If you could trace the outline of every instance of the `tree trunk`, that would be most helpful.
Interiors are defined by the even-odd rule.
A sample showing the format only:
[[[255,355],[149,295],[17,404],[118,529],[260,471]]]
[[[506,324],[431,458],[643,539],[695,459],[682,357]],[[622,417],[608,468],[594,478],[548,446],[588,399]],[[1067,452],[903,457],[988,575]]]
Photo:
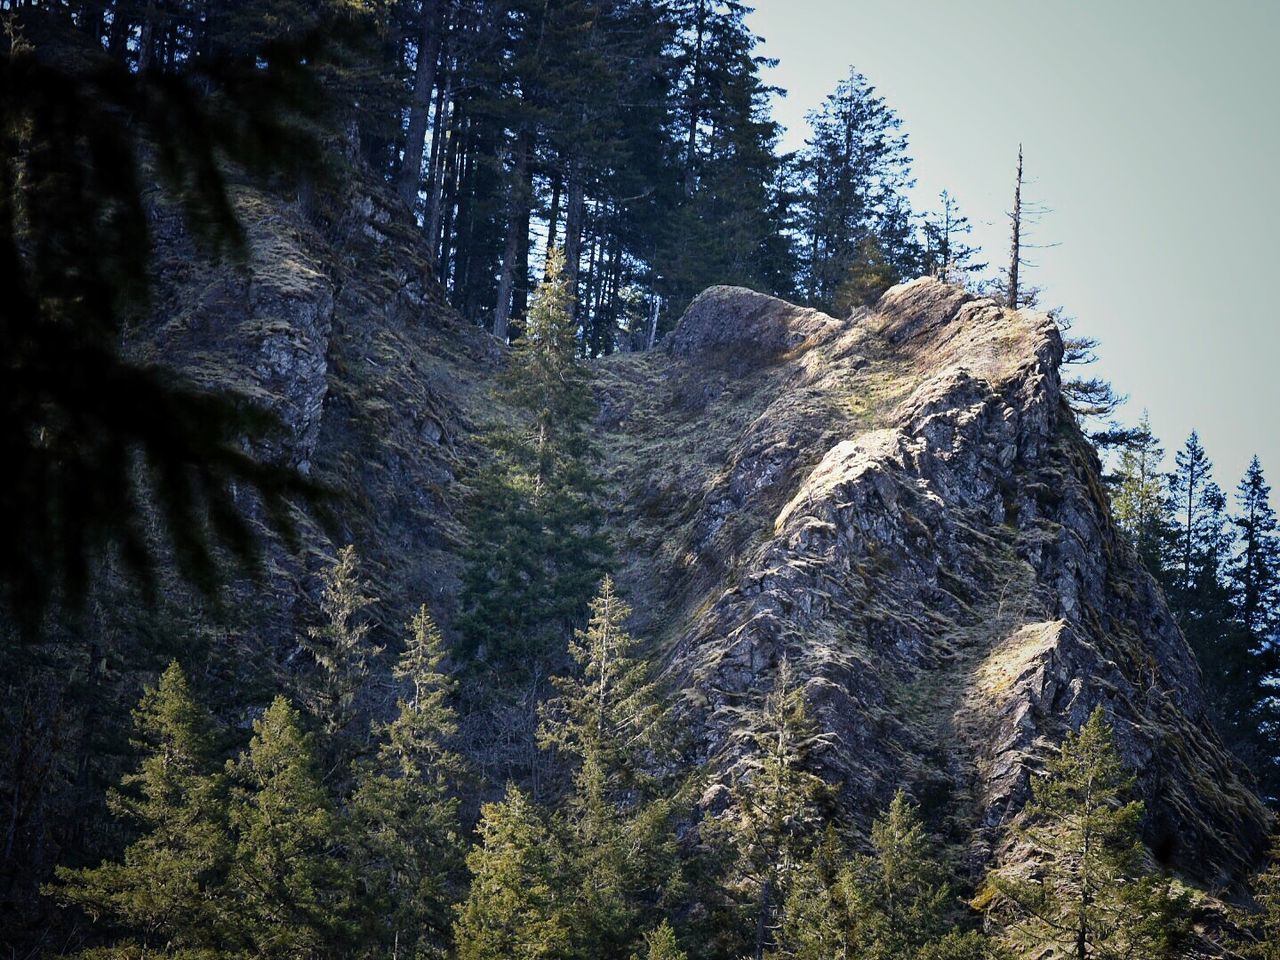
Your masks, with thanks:
[[[1020,144],[1018,156],[1015,185],[1014,206],[1011,214],[1012,226],[1012,234],[1010,264],[1008,275],[1007,304],[1011,309],[1017,309],[1019,305],[1020,230],[1021,226],[1021,189],[1023,174],[1023,161],[1022,148]]]
[[[421,181],[423,155],[438,61],[443,35],[440,0],[423,0],[414,87],[409,102],[409,119],[401,167],[396,188],[401,200],[412,210],[415,205]]]
[[[528,130],[522,130],[517,138],[512,185],[508,199],[507,231],[505,241],[493,323],[493,335],[504,342],[508,339],[508,330],[517,263],[519,259],[521,225],[526,223],[530,197],[529,168],[530,136]]]
[[[570,169],[568,183],[564,247],[567,284],[573,298],[571,315],[577,317],[577,302],[578,284],[585,210],[585,187],[584,176],[579,163],[574,161]]]
[[[559,222],[561,199],[561,179],[553,173],[552,178],[552,196],[549,214],[548,239],[548,249],[554,248],[556,245]]]
[[[454,128],[456,109],[451,98],[452,75],[446,81],[441,97],[440,109],[444,115],[440,123],[439,148],[433,142],[433,151],[439,150],[438,168],[433,175],[432,188],[425,221],[426,233],[434,263],[438,266],[443,259],[441,254],[443,217],[445,197],[445,186],[451,174],[456,134]],[[436,278],[443,282],[443,272]]]
[[[696,189],[697,128],[700,116],[703,49],[705,29],[705,2],[698,0],[695,25],[695,39],[691,70],[689,93],[689,118],[686,136],[685,177],[684,189],[687,197],[692,197]]]

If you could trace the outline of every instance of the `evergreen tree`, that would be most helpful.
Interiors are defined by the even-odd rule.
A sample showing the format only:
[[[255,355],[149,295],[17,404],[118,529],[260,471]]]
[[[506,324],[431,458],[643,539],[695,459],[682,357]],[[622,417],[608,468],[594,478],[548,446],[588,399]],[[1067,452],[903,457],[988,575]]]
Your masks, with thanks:
[[[855,255],[848,262],[844,279],[836,289],[833,298],[833,307],[838,316],[846,316],[859,307],[871,306],[900,278],[885,256],[879,237],[868,235],[859,242]]]
[[[1256,905],[1255,909],[1242,909],[1234,911],[1232,917],[1238,932],[1227,945],[1238,955],[1246,960],[1280,960],[1280,839],[1273,843],[1268,861],[1253,879],[1251,892]]]
[[[885,263],[881,269],[886,288],[912,271],[920,255],[916,243],[888,243],[892,225],[904,221],[905,203],[901,196],[910,183],[906,137],[900,134],[901,121],[863,76],[852,70],[849,77],[840,83],[821,108],[808,114],[811,133],[801,158],[805,181],[800,227],[805,262],[803,268],[806,298],[813,304],[832,305],[853,264],[871,262],[875,248],[866,246],[872,236]]]
[[[1280,623],[1280,536],[1275,513],[1270,503],[1270,487],[1267,483],[1259,460],[1255,455],[1237,489],[1236,500],[1239,513],[1234,521],[1238,531],[1239,553],[1228,565],[1228,574],[1233,586],[1238,617],[1247,634],[1256,642],[1267,643]]]
[[[1226,502],[1212,478],[1212,465],[1197,435],[1193,430],[1184,447],[1175,454],[1176,470],[1169,476],[1169,507],[1176,536],[1170,567],[1170,593],[1178,612],[1184,616],[1192,611],[1197,583],[1203,576],[1205,564],[1211,559],[1221,559],[1224,549],[1223,512]]]
[[[573,789],[568,799],[569,846],[580,883],[578,934],[594,956],[625,958],[640,937],[642,921],[658,903],[675,870],[676,853],[670,801],[653,795],[653,783],[646,774],[664,745],[666,727],[655,684],[648,679],[648,664],[634,657],[636,642],[624,628],[631,609],[616,595],[612,578],[606,576],[592,605],[588,629],[578,631],[569,651],[580,672],[577,676],[554,679],[559,695],[546,704],[541,732],[542,745],[553,747],[573,765]]]
[[[510,784],[502,801],[484,805],[478,830],[480,843],[466,857],[472,879],[467,899],[460,905],[453,929],[458,960],[558,960],[571,955],[572,939],[570,912],[566,897],[565,856],[562,845],[524,794]]]
[[[471,521],[473,538],[460,601],[464,613],[460,625],[472,651],[484,650],[502,667],[526,668],[545,659],[562,641],[565,632],[587,602],[600,575],[606,550],[587,428],[594,410],[587,367],[578,357],[575,323],[569,310],[573,298],[560,253],[551,252],[547,276],[530,311],[525,335],[518,341],[500,383],[499,397],[521,417],[516,428],[496,431],[489,439],[496,461],[478,480]]]
[[[450,795],[450,781],[459,771],[461,760],[448,746],[458,727],[449,699],[454,683],[439,670],[445,657],[443,636],[424,605],[411,621],[409,638],[392,674],[412,692],[398,701],[397,715],[384,729],[375,759],[361,767],[352,804],[359,871],[383,947],[412,956],[446,945],[453,881],[461,862],[457,799]]]
[[[817,960],[837,956],[855,956],[875,960],[933,960],[944,957],[980,960],[988,955],[988,944],[977,932],[958,930],[957,902],[934,851],[936,841],[928,836],[915,806],[899,790],[885,814],[874,822],[871,833],[871,854],[845,859],[833,833],[814,855],[788,899],[780,954],[802,960]]]
[[[979,249],[968,244],[964,239],[971,234],[972,226],[967,217],[961,214],[954,198],[946,189],[939,196],[941,207],[936,213],[926,216],[923,225],[924,248],[923,255],[925,268],[944,282],[967,284],[974,274],[985,269],[987,264],[977,262],[976,258],[980,253]]]
[[[1235,668],[1236,710],[1233,718],[1236,735],[1236,749],[1253,771],[1265,795],[1280,796],[1280,763],[1274,735],[1280,730],[1280,705],[1274,685],[1280,677],[1280,652],[1276,645],[1276,632],[1280,622],[1280,532],[1270,500],[1270,490],[1257,457],[1253,458],[1237,490],[1237,553],[1225,566],[1235,614],[1234,621],[1241,646],[1230,660]]]
[[[1267,749],[1259,744],[1262,664],[1254,657],[1254,646],[1236,612],[1228,569],[1233,540],[1226,512],[1226,498],[1211,476],[1212,465],[1194,431],[1176,458],[1176,469],[1169,479],[1169,523],[1175,534],[1167,566],[1167,589],[1180,625],[1201,666],[1209,709],[1220,735],[1236,756],[1265,776],[1270,762]]]
[[[826,794],[826,783],[806,768],[827,741],[809,716],[803,687],[796,683],[790,661],[781,661],[773,686],[759,707],[744,715],[744,735],[754,752],[743,762],[743,771],[734,782],[734,809],[716,825],[736,856],[729,884],[747,899],[753,930],[753,955],[759,960],[775,946],[779,922],[792,882],[806,858],[819,818],[819,802]]]
[[[192,695],[186,676],[175,661],[163,673],[157,685],[146,690],[134,714],[137,747],[145,752],[139,770],[122,779],[122,789],[108,794],[112,814],[135,825],[142,833],[126,850],[122,861],[79,870],[58,868],[58,883],[49,891],[61,901],[82,907],[94,920],[106,920],[132,934],[143,947],[212,948],[220,944],[221,913],[227,909],[223,888],[231,852],[225,813],[225,782],[216,769],[213,721]]]
[[[645,935],[645,947],[644,960],[688,960],[688,955],[680,948],[674,931],[669,922],[664,920],[658,927]],[[640,955],[635,955],[632,960],[640,960]]]
[[[368,610],[377,600],[364,594],[368,587],[360,574],[358,557],[353,546],[349,545],[340,550],[334,563],[324,572],[320,606],[323,620],[320,625],[309,628],[301,644],[313,659],[316,669],[304,686],[308,709],[318,721],[332,748],[342,753],[337,741],[351,734],[350,728],[356,716],[356,698],[369,673],[372,662],[383,650],[369,642],[370,624],[366,618]]]
[[[1117,957],[1178,958],[1189,929],[1187,896],[1174,892],[1171,883],[1147,873],[1140,833],[1144,804],[1130,798],[1135,784],[1115,749],[1112,731],[1100,706],[1078,733],[1069,733],[1058,753],[1048,761],[1046,775],[1032,780],[1032,800],[1024,811],[1018,834],[1041,859],[1031,867],[1012,866],[992,871],[975,905],[986,908],[1001,927],[1001,938],[1016,957],[1043,957],[1047,949],[1075,960]]]
[[[1166,519],[1164,475],[1159,470],[1165,454],[1151,430],[1148,417],[1145,411],[1133,436],[1122,448],[1113,485],[1112,505],[1114,517],[1121,531],[1128,537],[1147,569],[1158,578],[1163,578],[1163,562],[1169,548],[1171,535]]]
[[[299,716],[284,697],[277,697],[261,718],[255,721],[249,748],[228,769],[232,785],[229,818],[236,839],[228,881],[232,915],[227,917],[224,942],[252,955],[269,958],[338,957],[351,955],[354,881],[344,860],[343,829],[318,771],[313,738],[302,731]]]

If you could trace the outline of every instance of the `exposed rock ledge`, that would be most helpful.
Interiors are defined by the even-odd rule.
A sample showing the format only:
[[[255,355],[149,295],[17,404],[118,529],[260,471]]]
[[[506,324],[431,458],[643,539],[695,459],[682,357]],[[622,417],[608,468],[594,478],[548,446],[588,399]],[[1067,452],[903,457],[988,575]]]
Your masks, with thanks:
[[[1003,847],[1005,827],[1026,799],[1028,777],[1067,730],[1103,704],[1149,806],[1148,839],[1154,857],[1205,883],[1235,883],[1266,830],[1267,816],[1208,727],[1196,665],[1157,587],[1113,528],[1094,455],[1062,403],[1058,370],[1063,348],[1056,326],[1043,314],[1011,310],[929,279],[892,288],[876,306],[843,321],[738,288],[712,288],[694,302],[662,351],[612,360],[603,369],[601,436],[608,449],[619,541],[630,561],[622,577],[647,628],[662,638],[669,677],[684,691],[685,712],[707,764],[725,773],[736,763],[735,706],[769,683],[783,656],[797,666],[823,726],[834,736],[824,769],[851,815],[864,819],[899,785],[906,785],[971,852],[975,866]]]

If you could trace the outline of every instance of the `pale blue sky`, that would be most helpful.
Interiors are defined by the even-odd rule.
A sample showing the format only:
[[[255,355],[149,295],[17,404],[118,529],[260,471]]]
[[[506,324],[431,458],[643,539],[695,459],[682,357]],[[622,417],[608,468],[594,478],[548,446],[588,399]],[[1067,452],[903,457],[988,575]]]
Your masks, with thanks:
[[[1030,280],[1045,289],[1045,304],[1062,303],[1084,331],[1103,340],[1098,371],[1131,397],[1121,415],[1134,422],[1145,406],[1169,456],[1196,427],[1216,464],[1219,483],[1231,493],[1254,451],[1260,456],[1274,488],[1280,488],[1278,288],[1269,285],[1280,273],[1280,49],[1280,2],[1153,0],[866,0],[759,0],[750,24],[766,41],[762,52],[782,62],[768,77],[789,94],[775,106],[791,149],[803,144],[804,116],[855,65],[902,117],[915,163],[917,207],[929,204],[944,186],[956,196],[992,266],[1007,258],[1007,211],[1018,142],[1024,145],[1030,197],[1050,208],[1033,233],[1052,248],[1034,251]]]

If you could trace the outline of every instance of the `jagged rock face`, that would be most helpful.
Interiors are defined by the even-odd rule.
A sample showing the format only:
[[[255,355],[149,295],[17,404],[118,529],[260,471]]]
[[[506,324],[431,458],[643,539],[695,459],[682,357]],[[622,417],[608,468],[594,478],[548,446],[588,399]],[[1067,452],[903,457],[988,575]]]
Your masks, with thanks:
[[[356,192],[344,202],[345,219],[322,230],[293,201],[238,185],[232,197],[247,240],[243,258],[212,263],[191,241],[178,211],[156,200],[152,216],[157,265],[154,320],[134,335],[134,348],[142,358],[174,370],[204,388],[237,392],[273,416],[281,429],[255,441],[257,455],[299,468],[332,495],[323,505],[337,522],[326,528],[303,516],[299,550],[266,536],[266,582],[243,581],[230,585],[233,630],[243,630],[248,645],[268,648],[276,660],[289,656],[298,635],[317,619],[318,574],[345,543],[354,543],[378,597],[387,637],[399,637],[411,613],[424,601],[447,613],[460,568],[459,474],[474,455],[468,411],[478,409],[497,354],[491,339],[459,323],[435,285],[417,238],[392,200],[377,191]],[[179,611],[191,601],[176,581],[168,597]]]
[[[847,812],[864,820],[899,786],[907,786],[971,852],[975,867],[1003,847],[1006,827],[1028,797],[1028,781],[1048,751],[1097,706],[1104,706],[1149,807],[1148,840],[1156,858],[1208,884],[1230,884],[1255,852],[1268,818],[1209,729],[1196,665],[1157,588],[1112,526],[1095,456],[1063,404],[1058,372],[1063,347],[1056,327],[1045,315],[1009,309],[924,278],[892,289],[876,305],[843,322],[738,288],[712,288],[695,301],[661,352],[612,360],[603,369],[601,429],[620,544],[627,559],[621,582],[642,612],[638,626],[661,639],[666,669],[706,763],[729,777],[738,758],[734,708],[769,685],[782,657],[795,666],[832,744],[821,761]]]

